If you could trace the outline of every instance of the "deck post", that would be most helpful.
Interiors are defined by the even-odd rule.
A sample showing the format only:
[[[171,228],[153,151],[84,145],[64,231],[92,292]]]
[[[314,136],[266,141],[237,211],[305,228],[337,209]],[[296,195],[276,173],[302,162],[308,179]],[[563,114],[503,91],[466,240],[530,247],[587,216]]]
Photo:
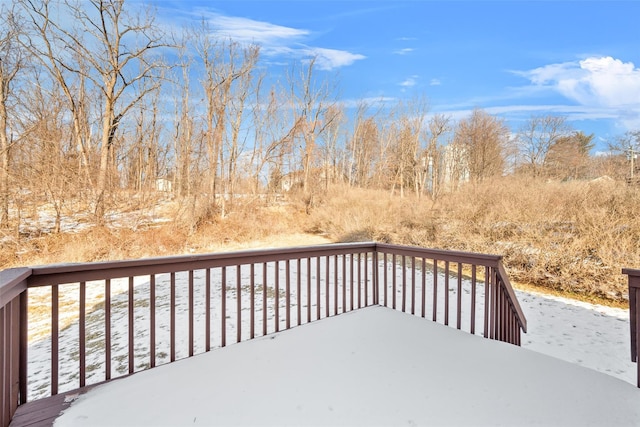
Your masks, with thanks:
[[[640,349],[640,332],[638,312],[640,311],[640,298],[638,298],[638,290],[640,287],[640,270],[630,269],[623,269],[622,273],[628,276],[629,301],[630,317],[630,338],[631,360],[637,364],[637,387],[640,387],[640,364],[638,364],[638,353]]]

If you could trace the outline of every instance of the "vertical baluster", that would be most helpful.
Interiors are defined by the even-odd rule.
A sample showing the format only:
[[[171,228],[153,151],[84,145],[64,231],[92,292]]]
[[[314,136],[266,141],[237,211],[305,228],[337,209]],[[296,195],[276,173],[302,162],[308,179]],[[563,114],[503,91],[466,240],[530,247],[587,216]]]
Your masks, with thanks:
[[[8,317],[8,311],[11,304],[0,308],[0,426],[8,426],[12,412],[10,407],[11,395],[11,371],[8,362],[10,355],[11,348],[8,344],[11,334],[11,329],[9,325],[9,320],[5,321],[5,317]]]
[[[307,263],[306,267],[307,275],[306,273],[307,279],[306,283],[307,285],[307,322],[308,324],[311,320],[311,258],[307,258]]]
[[[416,287],[416,274],[415,261],[415,257],[411,257],[411,310],[411,314],[415,316],[415,307]]]
[[[58,284],[51,286],[52,293],[51,330],[51,395],[58,395],[59,364],[59,293]]]
[[[317,257],[316,260],[316,318],[319,319],[321,318],[321,264],[320,257]]]
[[[458,266],[457,273],[457,314],[456,325],[457,329],[461,329],[462,301],[462,263],[458,262],[457,265]]]
[[[330,260],[328,255],[325,258],[325,317],[330,317]]]
[[[222,266],[221,277],[221,338],[221,347],[226,347],[226,297],[227,279],[226,281],[227,266]]]
[[[401,306],[402,308],[402,312],[406,312],[406,301],[407,297],[406,282],[407,279],[406,274],[406,256],[402,255],[402,288],[402,302]]]
[[[267,264],[265,261],[262,268],[263,278],[262,276],[263,284],[263,288],[262,286],[263,294],[262,304],[263,312],[262,324],[263,330],[263,336],[267,334]]]
[[[635,361],[637,362],[640,351],[640,298],[637,291],[639,288],[635,286],[630,288],[630,292],[633,288],[634,299],[633,310],[635,313],[635,348],[635,354],[636,356]],[[640,361],[637,364],[637,386],[640,387]]]
[[[188,353],[189,357],[193,356],[194,352],[194,287],[194,271],[189,269],[188,276]]]
[[[359,252],[357,255],[357,268],[358,266],[357,275],[357,279],[358,293],[357,297],[358,301],[358,308],[362,308],[361,301],[361,295],[362,279],[361,270],[362,264],[361,259],[361,255]]]
[[[18,405],[19,393],[18,394],[19,384],[20,334],[20,322],[21,318],[20,309],[20,297],[16,295],[9,304],[10,308],[10,312],[9,319],[10,323],[9,330],[9,342],[7,346],[10,350],[9,359],[8,361],[10,366],[11,389],[9,395],[11,400],[9,412],[13,414],[17,408]],[[0,355],[2,354],[0,350]]]
[[[255,336],[255,264],[251,263],[250,266],[250,337],[252,340]]]
[[[438,297],[437,299],[438,287],[438,260],[434,259],[433,262],[433,306],[432,321],[437,322],[437,303]]]
[[[150,326],[150,340],[149,347],[150,367],[152,368],[156,366],[156,322],[156,301],[155,274],[151,274],[149,278],[150,290],[149,304]]]
[[[491,289],[490,278],[489,267],[485,267],[485,280],[484,291],[485,295],[484,312],[484,331],[483,333],[485,338],[489,338],[489,314],[491,309],[490,300]]]
[[[8,426],[11,418],[13,415],[8,407],[10,392],[8,389],[10,383],[11,382],[4,377],[9,375],[8,369],[5,366],[4,362],[8,355],[9,348],[5,343],[5,335],[8,334],[7,329],[8,329],[5,325],[5,311],[8,307],[4,307],[0,307],[0,426]]]
[[[475,264],[471,266],[472,270],[471,287],[471,304],[470,333],[475,335],[475,328],[476,306],[476,300],[477,274],[476,270],[477,266]]]
[[[20,322],[19,343],[20,347],[19,366],[19,391],[20,397],[19,404],[23,404],[27,402],[28,362],[28,296],[29,292],[28,289],[21,293],[20,298]]]
[[[172,362],[176,360],[176,273],[171,271],[170,276],[170,361]]]
[[[105,306],[104,304],[105,312],[105,380],[111,380],[111,279],[106,279],[105,282]]]
[[[379,273],[378,254],[377,250],[372,253],[373,258],[372,262],[373,274],[373,279],[374,299],[373,304],[379,304]]]
[[[205,349],[207,352],[210,351],[211,345],[211,268],[207,268],[205,275]]]
[[[342,312],[344,313],[346,312],[347,302],[347,296],[346,292],[347,288],[347,270],[346,266],[347,254],[342,255]]]
[[[236,268],[236,312],[237,310],[236,319],[236,329],[237,333],[236,338],[236,342],[241,342],[242,338],[242,316],[241,318],[242,308],[241,304],[242,298],[241,275],[241,265],[237,265]]]
[[[135,361],[134,354],[135,356],[134,335],[134,310],[135,306],[134,283],[134,278],[129,276],[128,281],[128,352],[129,350],[128,359],[128,371],[131,375],[135,370]]]
[[[397,280],[396,278],[397,274],[396,273],[396,256],[395,252],[392,256],[392,296],[391,294],[392,300],[392,308],[395,309],[396,307],[396,298],[397,300],[396,291]]]
[[[334,257],[333,255],[334,265],[334,315],[338,315],[339,299],[338,297],[339,293],[338,285],[339,281],[338,262],[338,257],[336,254]]]
[[[275,269],[274,276],[275,274],[274,283],[274,312],[275,328],[275,332],[279,332],[279,267],[279,261],[275,261]]]
[[[350,256],[350,310],[354,310],[354,288],[353,290],[354,284],[354,256],[352,253]]]
[[[491,268],[490,275],[491,302],[490,323],[490,338],[495,340],[496,334],[496,328],[497,306],[497,286],[495,280],[495,273],[493,268]]]
[[[79,324],[79,379],[80,387],[84,387],[86,384],[86,282],[82,281],[79,285],[79,316],[78,320]]]
[[[300,326],[301,324],[301,287],[301,258],[298,258],[296,263],[297,267],[296,274],[297,274],[296,281],[296,290],[297,296],[296,294],[297,304],[297,325]]]
[[[444,294],[444,302],[445,308],[444,306],[445,311],[444,316],[444,324],[447,325],[449,324],[449,292],[450,266],[449,261],[445,261],[445,270],[444,275],[445,280],[444,287],[445,287]]]
[[[508,305],[507,296],[504,288],[502,284],[501,283],[500,289],[502,297],[502,307],[503,305],[502,312],[501,321],[502,339],[506,338],[506,325],[507,313]]]
[[[290,317],[291,319],[290,308],[290,299],[291,295],[290,282],[290,261],[288,258],[286,261],[286,329],[291,329],[291,324]]]
[[[387,286],[388,282],[387,253],[384,253],[383,260],[383,296],[384,306],[388,308],[388,293]]]
[[[368,283],[369,285],[368,266],[369,263],[368,258],[368,254],[366,251],[364,254],[364,305],[366,308],[369,304],[368,303]]]
[[[421,317],[425,319],[426,305],[426,260],[423,256],[422,260],[421,271]]]

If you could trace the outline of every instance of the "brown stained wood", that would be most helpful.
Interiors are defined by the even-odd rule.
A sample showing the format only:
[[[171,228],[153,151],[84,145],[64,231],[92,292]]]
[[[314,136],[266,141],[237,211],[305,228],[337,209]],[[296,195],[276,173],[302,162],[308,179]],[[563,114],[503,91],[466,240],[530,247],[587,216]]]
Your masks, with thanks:
[[[129,277],[128,284],[128,350],[129,348],[128,357],[128,371],[131,375],[135,370],[134,353],[135,355],[134,334],[134,330],[135,326],[134,323],[135,315],[134,317],[135,302],[134,281],[134,277]]]
[[[149,356],[150,362],[150,367],[152,368],[156,366],[156,322],[156,296],[155,275],[150,275],[149,281],[150,283],[149,309],[150,311],[150,325],[149,348],[150,352]]]
[[[81,395],[101,384],[94,384],[82,388],[26,403],[18,407],[11,421],[10,427],[51,427],[58,416],[66,409]]]
[[[241,277],[241,264],[236,267],[236,304],[237,302],[236,309],[236,341],[239,342],[241,341],[242,333],[242,329],[241,327],[242,323],[241,319],[242,309],[241,305],[242,297],[241,299],[242,294]]]
[[[297,325],[300,326],[301,324],[301,307],[302,303],[301,298],[301,259],[297,259],[297,268],[296,272],[297,276],[296,284],[297,296]]]
[[[189,269],[188,278],[188,297],[189,301],[188,312],[188,345],[189,357],[194,356],[194,315],[195,317],[194,308],[194,271]]]
[[[267,304],[274,304],[276,332],[280,329],[280,265],[286,264],[285,291],[286,329],[294,326],[291,317],[291,260],[296,260],[297,324],[302,324],[302,260],[306,260],[307,322],[311,321],[312,297],[315,292],[316,319],[330,316],[333,300],[333,315],[379,303],[380,286],[383,286],[384,306],[390,303],[395,309],[398,297],[402,298],[401,309],[406,312],[410,297],[411,313],[416,315],[417,259],[421,259],[422,272],[426,271],[426,258],[433,259],[433,321],[437,316],[438,284],[438,260],[444,261],[444,282],[445,325],[449,320],[449,285],[450,263],[457,264],[457,282],[456,327],[461,328],[462,290],[462,263],[471,266],[471,331],[475,331],[476,268],[485,267],[485,336],[519,345],[522,331],[526,331],[526,322],[499,256],[435,250],[413,247],[371,243],[357,243],[189,256],[156,258],[141,260],[36,267],[32,269],[14,269],[0,276],[0,339],[3,345],[0,366],[0,384],[2,392],[3,427],[19,400],[23,404],[18,409],[12,425],[50,425],[65,403],[65,397],[92,387],[82,387],[75,392],[58,394],[59,344],[59,284],[80,283],[79,337],[80,357],[79,370],[80,386],[85,384],[86,322],[86,281],[103,280],[105,284],[105,379],[110,381],[111,367],[111,278],[128,278],[129,318],[129,373],[134,372],[134,278],[141,276],[150,277],[150,366],[155,367],[155,317],[156,303],[155,274],[170,274],[170,361],[176,360],[176,273],[188,273],[189,355],[194,355],[194,273],[196,269],[206,271],[206,352],[210,349],[212,307],[211,294],[212,268],[221,270],[221,300],[212,302],[219,305],[221,312],[221,346],[226,346],[227,267],[236,268],[236,322],[237,342],[242,340],[241,265],[250,265],[250,339],[255,335],[255,295],[256,265],[262,264],[262,285],[263,335],[267,334]],[[52,299],[51,314],[51,397],[26,404],[27,352],[27,288],[50,286]],[[640,310],[640,298],[636,298],[635,291],[640,285],[640,272],[629,271],[633,314]],[[637,360],[640,326],[632,323],[632,357]],[[268,296],[268,263],[274,265],[274,296]],[[421,316],[426,317],[426,276],[422,273]],[[397,281],[400,259],[402,263],[400,290]],[[410,272],[411,288],[407,289],[407,268]],[[390,296],[388,274],[392,274]],[[14,378],[18,378],[16,388],[12,386]],[[325,299],[321,298],[321,290],[325,290]],[[342,311],[339,306],[342,293]],[[371,297],[368,289],[371,280]],[[342,265],[340,276],[339,257]]]
[[[86,386],[86,283],[81,281],[79,292],[79,333],[79,374],[80,376],[79,383],[80,388]]]

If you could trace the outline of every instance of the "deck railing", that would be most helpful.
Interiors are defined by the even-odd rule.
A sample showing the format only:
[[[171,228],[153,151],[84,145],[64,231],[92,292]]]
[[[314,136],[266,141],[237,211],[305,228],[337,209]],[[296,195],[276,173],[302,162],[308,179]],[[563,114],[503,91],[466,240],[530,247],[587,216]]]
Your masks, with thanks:
[[[1,427],[8,426],[18,405],[37,399],[80,388],[210,350],[364,307],[379,304],[416,315],[492,339],[520,345],[520,332],[526,330],[526,320],[498,256],[372,243],[353,243],[188,256],[166,257],[126,261],[56,265],[6,270],[0,273],[0,377]]]
[[[630,319],[630,338],[631,360],[637,364],[637,385],[640,389],[640,365],[638,362],[638,356],[640,349],[640,318],[638,314],[640,311],[640,269],[623,269],[622,273],[628,276]]]

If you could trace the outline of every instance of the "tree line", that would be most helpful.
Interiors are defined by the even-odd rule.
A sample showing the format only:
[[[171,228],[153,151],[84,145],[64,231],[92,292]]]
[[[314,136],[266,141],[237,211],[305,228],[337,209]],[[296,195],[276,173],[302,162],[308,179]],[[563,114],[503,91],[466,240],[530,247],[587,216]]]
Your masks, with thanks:
[[[477,182],[506,174],[528,174],[534,178],[581,179],[607,175],[617,178],[627,174],[625,154],[639,143],[640,133],[627,133],[610,156],[591,157],[595,137],[569,127],[566,117],[550,115],[532,117],[516,130],[510,129],[503,120],[479,108],[457,122],[443,114],[429,114],[427,98],[419,96],[391,104],[362,100],[354,108],[339,101],[336,76],[318,69],[315,59],[292,61],[280,77],[266,74],[259,46],[241,43],[215,34],[205,20],[176,34],[168,32],[156,22],[153,10],[130,9],[124,0],[18,0],[0,7],[0,225],[5,228],[20,222],[21,208],[35,200],[49,202],[56,212],[58,228],[63,214],[73,203],[91,211],[97,224],[104,223],[106,215],[126,195],[150,192],[169,189],[188,206],[205,206],[203,216],[224,216],[234,209],[238,197],[249,195],[267,198],[297,187],[308,200],[337,182],[355,187],[382,188],[401,195],[408,193],[435,198],[443,191],[453,191],[465,182]]]

